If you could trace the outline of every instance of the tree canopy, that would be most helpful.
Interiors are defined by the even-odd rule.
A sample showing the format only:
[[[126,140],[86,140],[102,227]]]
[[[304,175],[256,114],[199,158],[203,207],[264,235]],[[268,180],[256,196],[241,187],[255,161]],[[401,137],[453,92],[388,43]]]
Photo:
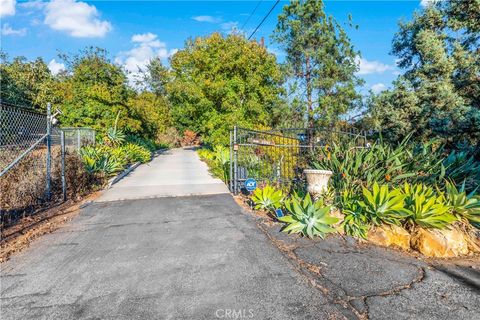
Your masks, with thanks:
[[[300,82],[303,86],[306,99],[309,125],[320,124],[330,124],[338,120],[339,116],[355,107],[355,103],[360,97],[356,90],[356,86],[361,85],[363,81],[354,74],[358,69],[356,58],[359,54],[353,47],[347,34],[336,20],[331,16],[327,16],[324,10],[323,0],[295,0],[284,6],[282,13],[279,16],[273,39],[279,43],[287,54],[286,64],[289,75],[295,80]]]
[[[215,144],[228,144],[229,138],[229,131],[235,125],[251,128],[257,126],[271,126],[278,122],[281,115],[278,108],[281,107],[280,95],[282,91],[282,76],[274,55],[268,52],[264,46],[254,41],[247,41],[244,36],[234,34],[223,36],[217,32],[209,36],[186,41],[184,49],[177,52],[171,59],[171,73],[172,81],[168,83],[167,91],[172,105],[172,113],[176,126],[182,131],[186,129],[192,130],[200,134],[206,143]]]
[[[40,57],[33,61],[29,61],[24,57],[15,57],[11,62],[5,53],[0,53],[0,87],[1,85],[0,96],[3,101],[12,104],[23,106],[33,106],[40,109],[46,109],[47,102],[53,102],[54,98],[54,79],[44,61]]]
[[[393,89],[374,97],[370,106],[371,115],[377,128],[392,141],[398,141],[411,132],[420,140],[439,138],[451,144],[463,140],[478,144],[480,137],[480,54],[479,46],[480,24],[480,2],[476,0],[466,0],[464,1],[441,1],[431,4],[422,11],[414,13],[413,20],[399,23],[399,30],[394,36],[392,53],[398,57],[398,66],[405,71],[394,84]]]

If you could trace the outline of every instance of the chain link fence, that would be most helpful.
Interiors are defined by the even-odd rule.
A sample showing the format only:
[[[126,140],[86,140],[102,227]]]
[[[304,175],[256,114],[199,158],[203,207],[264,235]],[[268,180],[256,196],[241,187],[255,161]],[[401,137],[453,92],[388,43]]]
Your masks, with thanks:
[[[230,176],[229,186],[231,191],[236,194],[245,191],[245,181],[251,177],[261,183],[272,183],[288,187],[304,184],[305,180],[304,170],[309,168],[309,163],[313,154],[319,149],[323,149],[336,143],[348,142],[353,143],[359,148],[367,147],[367,133],[353,128],[344,128],[340,129],[325,127],[299,128],[284,128],[262,131],[234,127],[230,134]]]
[[[95,143],[95,131],[88,128],[53,128],[54,119],[49,106],[46,115],[29,109],[0,102],[0,202],[1,228],[14,224],[19,219],[35,212],[40,208],[46,207],[56,202],[66,201],[67,196],[74,196],[78,193],[80,186],[85,184],[88,177],[84,171],[78,150],[83,146]]]
[[[47,117],[44,115],[25,108],[20,108],[12,105],[4,104],[3,101],[0,105],[0,167],[2,171],[9,164],[34,144],[38,141],[45,138],[47,133]]]
[[[64,133],[65,145],[67,149],[80,150],[81,147],[88,145],[95,144],[96,134],[95,130],[90,128],[62,127],[60,130]]]

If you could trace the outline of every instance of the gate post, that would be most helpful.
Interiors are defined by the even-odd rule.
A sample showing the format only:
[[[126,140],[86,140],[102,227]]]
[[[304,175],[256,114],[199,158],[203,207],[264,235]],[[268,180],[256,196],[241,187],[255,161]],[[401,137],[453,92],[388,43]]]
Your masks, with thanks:
[[[229,132],[230,143],[229,146],[229,179],[228,184],[230,192],[234,193],[233,192],[233,133],[231,129]]]
[[[237,135],[237,126],[234,126],[233,139],[234,162],[234,169],[233,167],[234,173],[234,186],[233,190],[235,195],[239,194],[238,193],[238,170],[237,166],[238,154]]]
[[[46,136],[47,142],[46,140],[47,144],[46,167],[46,194],[47,200],[50,200],[51,196],[51,119],[51,105],[49,102],[47,105],[47,138]]]

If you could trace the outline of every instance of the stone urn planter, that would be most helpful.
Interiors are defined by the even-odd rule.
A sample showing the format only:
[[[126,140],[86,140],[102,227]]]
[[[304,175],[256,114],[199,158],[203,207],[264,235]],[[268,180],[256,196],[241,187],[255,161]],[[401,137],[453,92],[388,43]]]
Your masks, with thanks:
[[[307,190],[313,198],[318,198],[322,192],[328,190],[328,182],[333,173],[332,171],[328,170],[305,169],[304,172],[306,176],[307,184]]]

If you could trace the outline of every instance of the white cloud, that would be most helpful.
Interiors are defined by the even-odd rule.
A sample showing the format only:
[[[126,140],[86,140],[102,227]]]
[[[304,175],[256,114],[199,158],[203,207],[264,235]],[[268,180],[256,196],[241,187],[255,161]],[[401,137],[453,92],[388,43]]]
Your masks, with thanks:
[[[1,35],[6,36],[25,36],[27,33],[27,29],[25,28],[18,29],[14,29],[7,23],[6,23],[2,25],[1,34]]]
[[[112,29],[110,22],[99,19],[99,13],[95,6],[82,2],[78,2],[75,0],[53,0],[45,6],[45,23],[53,29],[66,32],[73,37],[102,37]]]
[[[356,74],[363,75],[377,73],[382,73],[388,70],[392,70],[394,68],[391,66],[378,61],[369,61],[366,59],[361,58],[357,57],[355,60],[356,62],[359,66],[359,70]]]
[[[9,16],[11,16],[15,14],[15,10],[16,0],[0,0],[0,17]]]
[[[158,36],[152,33],[146,33],[144,34],[139,34],[132,36],[131,41],[134,42],[144,43],[154,41],[157,37]]]
[[[230,32],[231,31],[235,29],[237,29],[238,23],[239,22],[230,21],[228,22],[221,23],[220,27],[221,27],[222,30]]]
[[[52,74],[57,75],[60,71],[65,70],[65,65],[62,63],[57,62],[55,59],[53,59],[48,63],[48,67],[52,73]]]
[[[18,6],[23,8],[30,9],[40,9],[44,8],[47,3],[40,0],[36,0],[32,1],[24,2],[18,4]]]
[[[377,94],[387,89],[385,85],[382,83],[379,83],[372,85],[371,88],[372,91]]]
[[[224,23],[222,17],[205,15],[200,15],[202,16],[196,16],[192,17],[192,19],[199,22],[203,22],[219,24],[221,29],[224,31],[229,33],[236,29],[237,29],[239,23],[236,21],[225,21]]]
[[[436,3],[437,2],[439,1],[437,0],[421,0],[420,3],[421,6],[423,7],[427,7]]]
[[[221,22],[222,20],[221,18],[207,15],[203,15],[199,16],[195,16],[191,18],[194,20],[200,22],[217,23]]]
[[[138,77],[140,69],[144,69],[148,64],[151,59],[158,57],[165,60],[179,50],[173,49],[168,50],[166,43],[159,41],[156,34],[150,33],[146,33],[144,34],[137,34],[132,36],[131,40],[134,44],[134,47],[130,50],[124,52],[120,52],[115,59],[115,62],[123,66],[129,72],[128,77],[131,84],[134,85],[135,81]]]

